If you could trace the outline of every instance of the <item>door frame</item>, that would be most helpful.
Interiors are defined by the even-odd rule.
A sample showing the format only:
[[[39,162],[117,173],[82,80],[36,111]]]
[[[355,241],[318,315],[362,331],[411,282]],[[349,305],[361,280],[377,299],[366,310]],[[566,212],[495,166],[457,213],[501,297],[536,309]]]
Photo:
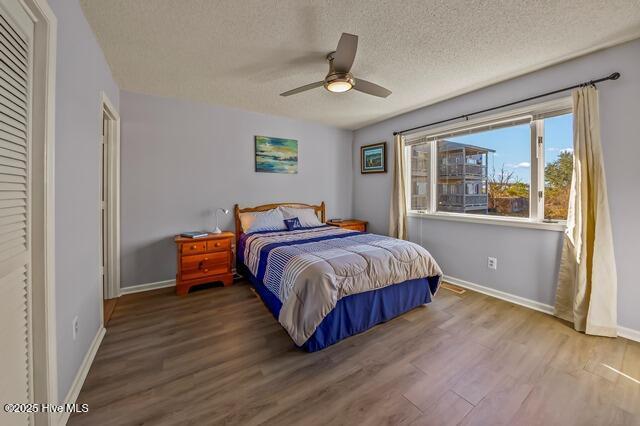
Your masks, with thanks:
[[[31,344],[30,353],[34,402],[58,404],[58,384],[55,277],[55,183],[54,179],[55,153],[55,104],[57,37],[57,19],[46,0],[19,0],[34,22],[31,113],[31,261],[32,276],[30,289],[31,293]],[[37,413],[34,418],[36,425],[50,425],[57,421],[57,413]]]
[[[120,297],[120,116],[117,110],[104,91],[101,93],[100,124],[100,129],[103,125],[103,114],[109,118],[109,126],[107,146],[107,167],[108,171],[107,194],[107,226],[108,230],[107,237],[107,263],[105,272],[107,276],[106,294],[103,290],[102,300]],[[100,144],[104,136],[100,134]],[[102,245],[100,249],[102,253]]]

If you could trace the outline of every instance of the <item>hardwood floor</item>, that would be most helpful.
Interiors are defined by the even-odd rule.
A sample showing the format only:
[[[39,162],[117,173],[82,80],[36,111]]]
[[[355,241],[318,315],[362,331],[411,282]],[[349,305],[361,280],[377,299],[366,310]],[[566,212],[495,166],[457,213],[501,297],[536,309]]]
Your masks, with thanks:
[[[105,327],[107,326],[114,311],[118,300],[118,298],[114,298],[112,299],[104,299],[103,302],[103,307],[104,319],[103,317]]]
[[[277,425],[355,424],[474,425],[522,424],[569,425],[640,424],[640,344],[622,339],[588,337],[573,331],[570,326],[550,316],[470,291],[460,295],[441,289],[434,302],[312,355],[296,349],[288,336],[245,282],[230,287],[209,289],[178,298],[168,289],[120,297],[108,329],[77,402],[89,404],[90,412],[71,416],[70,425],[272,424]]]

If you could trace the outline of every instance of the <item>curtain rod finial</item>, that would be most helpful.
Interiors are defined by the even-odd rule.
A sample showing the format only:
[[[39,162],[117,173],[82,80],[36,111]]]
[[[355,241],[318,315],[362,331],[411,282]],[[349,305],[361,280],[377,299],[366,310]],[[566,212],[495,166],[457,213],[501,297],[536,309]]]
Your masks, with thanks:
[[[609,77],[609,79],[614,80],[616,80],[620,78],[621,74],[619,72],[616,72],[612,73]]]

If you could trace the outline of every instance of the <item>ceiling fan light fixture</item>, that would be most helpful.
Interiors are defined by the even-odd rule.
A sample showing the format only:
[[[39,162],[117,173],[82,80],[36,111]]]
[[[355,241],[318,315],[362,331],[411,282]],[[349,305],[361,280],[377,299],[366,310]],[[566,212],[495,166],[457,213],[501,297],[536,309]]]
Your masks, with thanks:
[[[341,93],[346,92],[350,90],[354,87],[355,82],[351,74],[347,73],[333,74],[328,76],[325,80],[324,87],[329,91],[335,93]]]
[[[332,92],[336,93],[340,93],[345,92],[350,90],[354,87],[353,86],[350,82],[346,81],[335,81],[331,82],[326,85],[326,89]]]

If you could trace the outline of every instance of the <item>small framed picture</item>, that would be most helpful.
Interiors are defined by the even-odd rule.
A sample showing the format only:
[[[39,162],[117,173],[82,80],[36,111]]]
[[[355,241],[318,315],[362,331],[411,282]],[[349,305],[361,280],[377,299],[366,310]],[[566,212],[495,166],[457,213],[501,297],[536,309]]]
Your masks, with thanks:
[[[361,153],[361,174],[378,173],[386,173],[386,142],[379,143],[362,146],[360,149]]]

